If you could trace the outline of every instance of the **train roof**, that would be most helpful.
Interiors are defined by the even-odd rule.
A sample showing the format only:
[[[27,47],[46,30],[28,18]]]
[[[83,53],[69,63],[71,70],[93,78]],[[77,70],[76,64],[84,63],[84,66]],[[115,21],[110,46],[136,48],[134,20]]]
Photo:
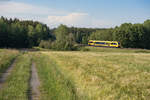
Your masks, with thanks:
[[[90,40],[88,41],[100,42],[119,42],[117,41],[106,41],[94,40]]]

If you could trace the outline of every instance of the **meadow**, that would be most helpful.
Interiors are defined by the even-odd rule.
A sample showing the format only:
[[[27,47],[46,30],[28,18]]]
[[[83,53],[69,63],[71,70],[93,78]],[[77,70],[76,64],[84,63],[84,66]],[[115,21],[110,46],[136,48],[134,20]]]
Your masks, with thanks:
[[[38,87],[40,93],[39,100],[149,100],[150,96],[150,50],[138,49],[126,49],[108,48],[86,47],[89,51],[42,51],[21,53],[16,50],[15,53],[17,53],[13,56],[14,53],[10,54],[9,55],[15,58],[16,57],[15,65],[10,75],[4,84],[3,88],[0,91],[0,100],[9,100],[8,98],[12,98],[11,100],[29,100],[29,93],[30,87],[29,83],[31,75],[31,63],[34,62],[36,67],[40,82],[40,87]],[[6,61],[10,62],[9,58],[4,58],[7,60],[1,60],[5,57],[0,55],[1,63]],[[11,50],[7,50],[1,49],[0,54],[6,54],[8,51],[11,52]],[[7,67],[10,64],[6,64]]]
[[[27,54],[23,54],[25,55],[20,55],[16,60],[13,70],[12,69],[10,76],[9,74],[8,78],[3,86],[0,91],[0,100],[28,100],[29,96],[29,88],[30,88],[29,84],[30,76],[30,72],[31,60],[29,55]]]
[[[11,63],[16,57],[19,53],[19,51],[15,50],[14,50],[0,49],[0,78],[1,76],[1,75],[8,67]]]

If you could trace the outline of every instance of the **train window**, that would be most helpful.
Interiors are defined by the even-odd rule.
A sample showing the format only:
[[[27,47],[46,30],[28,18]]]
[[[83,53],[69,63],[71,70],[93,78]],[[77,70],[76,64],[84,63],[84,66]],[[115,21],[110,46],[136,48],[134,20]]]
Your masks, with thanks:
[[[111,45],[117,45],[117,43],[111,43]]]
[[[95,42],[95,44],[105,44],[105,42]]]
[[[91,40],[89,43],[93,43]]]

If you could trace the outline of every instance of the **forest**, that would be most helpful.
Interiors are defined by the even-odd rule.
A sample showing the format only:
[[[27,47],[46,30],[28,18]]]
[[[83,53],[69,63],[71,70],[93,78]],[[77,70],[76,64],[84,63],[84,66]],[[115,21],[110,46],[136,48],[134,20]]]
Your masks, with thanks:
[[[16,18],[14,19],[9,19],[1,16],[0,21],[0,48],[31,48],[37,46],[41,46],[39,47],[57,50],[77,50],[80,44],[81,45],[87,45],[89,39],[90,40],[104,40],[117,41],[121,42],[122,47],[125,48],[137,48],[150,49],[150,20],[147,20],[142,23],[130,24],[132,23],[124,23],[121,25],[114,28],[85,28],[69,27],[65,25],[61,25],[56,28],[51,28],[47,26],[47,25],[37,21],[27,20],[26,21],[20,20]]]

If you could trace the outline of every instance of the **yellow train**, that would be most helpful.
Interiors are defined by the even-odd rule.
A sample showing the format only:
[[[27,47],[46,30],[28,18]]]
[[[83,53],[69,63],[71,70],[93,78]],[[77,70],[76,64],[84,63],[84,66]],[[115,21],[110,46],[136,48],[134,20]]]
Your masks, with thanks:
[[[93,40],[89,40],[88,45],[90,46],[103,47],[114,47],[119,48],[121,46],[120,42],[116,41],[105,41]]]

